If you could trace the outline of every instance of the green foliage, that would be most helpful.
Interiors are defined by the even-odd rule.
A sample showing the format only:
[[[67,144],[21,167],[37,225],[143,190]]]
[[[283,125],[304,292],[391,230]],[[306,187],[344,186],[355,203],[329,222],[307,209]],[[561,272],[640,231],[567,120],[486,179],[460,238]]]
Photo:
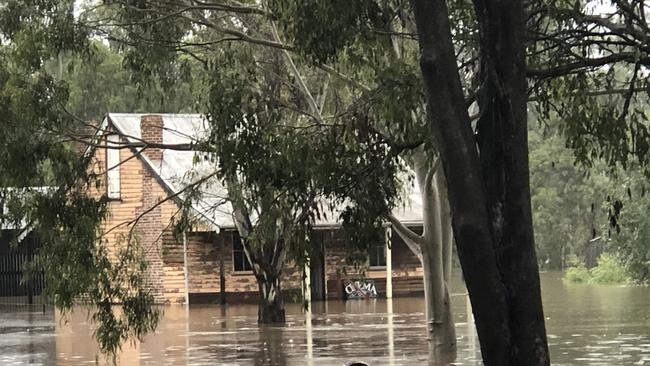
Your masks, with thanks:
[[[30,270],[42,269],[46,277],[45,294],[50,302],[67,314],[77,302],[86,301],[97,308],[92,318],[97,322],[97,337],[103,351],[114,354],[125,340],[132,337],[139,338],[155,327],[160,313],[152,307],[153,299],[143,288],[144,262],[134,238],[124,238],[125,249],[112,261],[104,245],[101,227],[107,214],[106,197],[96,199],[83,193],[98,184],[98,177],[88,170],[89,157],[80,155],[71,141],[74,134],[86,127],[63,110],[70,97],[70,89],[66,83],[53,77],[44,66],[53,62],[63,53],[68,52],[82,58],[90,53],[85,28],[76,23],[73,13],[73,1],[8,1],[0,5],[0,127],[0,205],[10,207],[0,213],[0,223],[13,223],[19,228],[32,229],[41,242],[37,260],[30,265]],[[112,306],[115,302],[122,304],[116,308]]]
[[[99,18],[100,25],[111,22],[124,25],[120,27],[109,27],[108,30],[114,41],[124,52],[124,65],[132,71],[131,77],[136,84],[142,86],[148,86],[152,83],[158,83],[164,91],[168,91],[175,87],[178,81],[178,70],[186,67],[183,58],[178,59],[176,53],[178,44],[193,31],[191,21],[183,17],[161,16],[161,12],[174,11],[174,7],[186,7],[181,1],[176,4],[157,1],[140,1],[134,2],[112,1],[104,1],[105,9],[100,13],[92,11],[86,13],[92,22],[95,18]]]
[[[629,272],[619,262],[615,256],[605,253],[599,258],[597,267],[589,269],[586,268],[581,264],[575,267],[569,268],[564,275],[564,279],[571,283],[609,284],[625,284],[630,282],[631,278]]]
[[[535,239],[539,261],[544,268],[561,269],[563,264],[562,252],[567,257],[572,254],[582,257],[587,243],[592,239],[602,235],[602,229],[607,220],[606,212],[603,208],[611,183],[609,179],[595,167],[590,171],[575,165],[572,152],[563,146],[563,139],[551,128],[543,129],[533,123],[529,130],[529,151],[531,183],[531,200],[533,212]]]
[[[563,250],[566,257],[573,255],[581,262],[585,256],[588,241],[597,237],[606,242],[606,249],[616,254],[621,263],[635,282],[647,282],[650,274],[650,251],[646,244],[650,238],[650,226],[648,226],[647,213],[650,208],[650,198],[646,194],[647,178],[631,166],[629,170],[607,168],[603,163],[594,162],[592,168],[587,170],[574,163],[575,159],[569,150],[561,146],[562,141],[551,126],[543,130],[534,127],[529,130],[532,202],[538,257],[543,267],[557,269],[561,268]]]
[[[572,267],[567,269],[564,275],[565,280],[571,283],[587,283],[591,281],[591,273],[584,265],[580,263],[576,267]]]
[[[345,0],[324,1],[312,0],[305,1],[295,0],[288,1],[276,0],[270,0],[269,5],[272,12],[272,18],[279,20],[285,33],[291,36],[294,44],[298,49],[307,54],[316,62],[323,63],[335,57],[344,49],[349,46],[357,40],[367,41],[376,36],[372,30],[384,30],[400,5],[406,4],[394,4],[396,9],[392,9],[388,6],[382,8],[379,3],[373,0],[363,0],[350,2]]]
[[[157,112],[188,113],[195,112],[193,94],[195,88],[191,81],[181,80],[181,75],[176,75],[174,87],[164,91],[158,83],[152,82],[146,85],[138,85],[131,80],[131,73],[123,67],[124,55],[117,50],[109,47],[100,42],[93,42],[88,54],[82,57],[68,53],[48,62],[45,66],[48,73],[65,82],[69,91],[69,96],[66,106],[66,110],[76,117],[88,122],[99,122],[107,112]],[[175,75],[181,72],[176,70]]]
[[[640,172],[625,174],[621,174],[615,179],[616,189],[611,192],[611,203],[616,204],[620,211],[616,214],[614,207],[610,207],[611,221],[615,222],[617,230],[612,230],[611,237],[611,247],[615,249],[623,264],[636,282],[648,282],[650,278],[650,248],[647,244],[650,240],[650,224],[647,218],[647,214],[650,207],[650,198],[646,193],[647,179]]]
[[[528,65],[532,69],[545,71],[533,77],[537,82],[533,92],[536,100],[534,107],[545,121],[561,121],[559,127],[580,164],[587,166],[600,162],[611,168],[618,166],[626,168],[640,162],[640,168],[644,170],[650,160],[650,133],[646,108],[649,98],[644,75],[647,64],[636,45],[636,37],[647,37],[646,31],[625,33],[614,29],[634,29],[625,22],[634,17],[632,8],[614,1],[604,3],[591,0],[572,2],[552,0],[539,2],[532,7],[538,10],[549,8],[549,12],[531,10],[535,19],[529,24],[533,33],[552,32],[563,40],[565,46],[557,47],[555,40],[541,36],[529,46]],[[612,21],[597,25],[601,14],[599,8],[608,5],[610,14],[617,14]],[[609,63],[597,56],[606,53],[614,55]],[[592,32],[594,26],[599,27],[597,32]],[[623,55],[631,55],[627,61]]]
[[[618,261],[613,255],[604,254],[599,258],[598,265],[590,270],[592,277],[592,282],[600,284],[620,284],[630,282],[630,276],[622,265],[620,265]]]
[[[116,257],[117,261],[109,257],[101,245],[96,248],[98,252],[96,256],[98,263],[94,267],[103,270],[98,276],[93,276],[93,280],[97,281],[89,292],[90,300],[97,308],[91,319],[98,325],[94,334],[99,343],[101,351],[105,354],[114,356],[124,343],[131,339],[142,340],[145,334],[154,331],[162,314],[160,310],[154,307],[154,300],[152,295],[143,289],[145,285],[143,275],[146,270],[146,262],[142,260],[143,255],[137,241],[124,238],[117,243],[122,248]],[[119,308],[115,306],[116,301],[121,304]]]

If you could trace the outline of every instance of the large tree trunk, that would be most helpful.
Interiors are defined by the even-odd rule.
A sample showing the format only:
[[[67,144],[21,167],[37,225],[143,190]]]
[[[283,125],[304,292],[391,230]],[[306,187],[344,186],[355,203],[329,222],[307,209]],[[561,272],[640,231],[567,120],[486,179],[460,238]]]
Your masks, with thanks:
[[[528,170],[523,168],[521,159],[527,156],[527,142],[519,135],[512,137],[510,150],[516,173],[503,168],[495,174],[501,174],[506,182],[514,179],[504,199],[503,215],[495,216],[494,192],[488,189],[470,121],[458,72],[446,4],[445,0],[412,0],[421,52],[420,62],[435,139],[441,156],[448,185],[448,194],[457,249],[470,297],[485,365],[543,365],[548,363],[537,268],[531,265],[534,255],[529,246],[532,241],[532,226],[526,216],[530,214],[530,201],[527,195]],[[524,35],[521,5],[514,2],[496,11],[485,11],[476,5],[481,17],[505,17],[488,28],[480,27],[481,37],[493,27],[503,27],[516,38]],[[504,68],[522,66],[507,62],[522,55],[517,53],[509,58],[502,59],[492,54],[492,63],[500,62]],[[518,111],[513,117],[513,121],[522,121],[520,101],[516,99],[512,108]],[[484,98],[492,98],[491,89],[485,89]],[[516,88],[521,98],[525,96],[525,89]],[[514,240],[523,240],[522,252],[518,253],[519,243]],[[525,216],[515,221],[509,221],[517,214]],[[512,11],[513,20],[503,15]],[[523,355],[522,350],[530,350],[533,354]],[[495,149],[504,141],[494,141]],[[502,233],[495,233],[495,228],[503,228]],[[515,46],[514,52],[523,51]],[[530,288],[521,287],[525,282]],[[525,302],[530,308],[521,307]]]
[[[534,241],[529,178],[527,124],[527,86],[525,70],[525,21],[522,0],[474,0],[479,25],[481,69],[480,73],[481,89],[477,98],[481,116],[478,122],[478,141],[482,168],[487,190],[487,195],[498,264],[508,297],[511,335],[512,339],[511,349],[513,362],[518,365],[545,365],[549,363],[545,325],[541,297],[539,273]]]
[[[422,261],[424,276],[423,281],[424,285],[425,305],[428,338],[431,342],[437,354],[447,354],[455,352],[456,346],[455,328],[451,312],[451,308],[449,292],[443,277],[442,266],[433,263],[439,262],[440,257],[436,257],[424,244],[423,249]]]
[[[257,276],[260,298],[258,310],[258,324],[270,324],[285,323],[285,312],[281,288],[280,275],[268,275],[265,274]]]
[[[444,0],[412,0],[413,10],[415,15],[421,54],[420,62],[434,137],[438,147],[448,185],[448,196],[453,218],[452,222],[458,253],[473,309],[484,362],[487,365],[511,365],[510,358],[511,338],[506,293],[497,267],[480,164],[469,117],[465,105],[465,101],[457,66],[448,16],[448,9]]]
[[[453,321],[451,314],[450,299],[444,273],[445,269],[443,257],[443,234],[440,198],[435,175],[440,174],[436,168],[420,160],[416,165],[416,176],[421,191],[423,206],[424,229],[421,244],[421,260],[423,267],[425,291],[426,314],[428,335],[435,349],[441,351],[436,353],[448,353],[455,350],[455,333]]]
[[[456,345],[455,328],[452,316],[448,280],[444,271],[451,266],[443,256],[444,250],[443,238],[445,229],[440,225],[449,224],[449,221],[441,217],[443,211],[441,203],[446,200],[437,189],[438,179],[434,179],[437,168],[429,162],[421,152],[417,152],[414,157],[415,162],[414,166],[423,204],[424,231],[422,235],[418,235],[400,223],[394,216],[389,217],[395,230],[421,262],[424,274],[423,278],[425,298],[425,312],[430,353],[435,356],[436,362],[455,358]]]

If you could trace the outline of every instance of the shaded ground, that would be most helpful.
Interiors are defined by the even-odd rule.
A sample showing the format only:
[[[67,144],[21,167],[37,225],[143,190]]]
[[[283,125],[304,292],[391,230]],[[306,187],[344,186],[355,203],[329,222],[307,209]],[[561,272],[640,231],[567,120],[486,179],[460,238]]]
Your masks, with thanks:
[[[311,314],[303,314],[297,306],[288,307],[288,326],[259,328],[256,323],[256,307],[243,305],[221,308],[217,306],[165,307],[165,316],[156,334],[150,336],[142,343],[126,347],[120,358],[121,365],[211,365],[218,364],[241,365],[340,365],[351,360],[361,360],[373,365],[427,364],[427,352],[421,298],[399,298],[401,299],[315,303]],[[556,273],[543,274],[543,293],[553,365],[650,365],[650,287],[564,285]],[[60,324],[53,312],[18,312],[14,310],[0,313],[0,364],[58,364],[63,365],[96,364],[96,346],[91,339],[91,329],[83,309],[75,312],[67,325]],[[479,349],[471,322],[468,327],[466,296],[459,295],[453,297],[459,348],[456,365],[480,365]]]

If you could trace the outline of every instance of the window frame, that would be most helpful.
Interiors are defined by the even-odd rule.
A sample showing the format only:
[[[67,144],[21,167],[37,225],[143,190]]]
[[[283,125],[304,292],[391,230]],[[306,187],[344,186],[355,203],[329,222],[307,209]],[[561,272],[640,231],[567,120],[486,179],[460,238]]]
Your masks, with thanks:
[[[231,233],[232,253],[233,273],[242,274],[247,274],[252,273],[252,265],[248,259],[245,252],[241,238],[237,230],[233,230]],[[236,252],[241,252],[242,258],[242,263],[239,264],[241,269],[237,269],[238,264],[236,258]],[[236,247],[236,242],[238,242],[241,249]],[[240,266],[243,265],[243,267]]]
[[[109,148],[109,146],[118,146],[120,141],[120,136],[114,133],[110,133],[106,135],[106,146],[105,153],[106,157],[105,161],[106,177],[106,194],[109,200],[121,200],[121,164],[120,149]]]
[[[378,243],[371,243],[368,248],[368,257],[367,261],[369,269],[376,269],[378,270],[386,268],[387,261],[387,257],[386,242],[385,241]],[[383,254],[383,260],[379,260],[379,256],[378,253],[380,249]],[[371,258],[378,260],[377,264],[373,264]]]

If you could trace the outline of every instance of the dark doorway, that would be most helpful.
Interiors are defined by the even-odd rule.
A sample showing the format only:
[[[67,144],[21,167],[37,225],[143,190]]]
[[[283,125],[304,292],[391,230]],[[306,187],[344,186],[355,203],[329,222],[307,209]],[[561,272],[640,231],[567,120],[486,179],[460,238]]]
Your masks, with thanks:
[[[319,231],[314,231],[312,235],[312,247],[313,249],[310,261],[310,276],[311,298],[314,301],[325,300],[325,275],[324,252],[324,237],[327,232]]]

